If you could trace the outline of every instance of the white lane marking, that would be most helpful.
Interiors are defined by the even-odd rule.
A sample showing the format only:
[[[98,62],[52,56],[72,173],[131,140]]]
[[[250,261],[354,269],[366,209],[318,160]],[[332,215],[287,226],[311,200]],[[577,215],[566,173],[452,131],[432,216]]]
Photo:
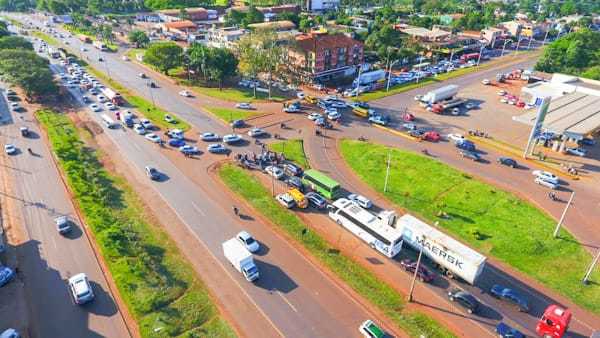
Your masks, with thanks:
[[[206,215],[200,207],[194,202],[192,202],[192,205],[195,210],[203,216],[207,216]]]
[[[275,290],[275,291],[290,307],[293,311],[297,313],[298,312],[297,310],[293,305],[279,290]]]

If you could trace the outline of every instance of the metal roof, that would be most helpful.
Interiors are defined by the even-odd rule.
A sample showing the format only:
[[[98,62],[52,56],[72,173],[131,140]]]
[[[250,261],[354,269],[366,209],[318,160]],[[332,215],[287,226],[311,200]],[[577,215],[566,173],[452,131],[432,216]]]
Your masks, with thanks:
[[[571,138],[580,139],[600,128],[600,96],[590,95],[579,92],[575,92],[552,100],[550,104],[549,109],[542,127],[558,134],[562,134]],[[534,124],[537,114],[537,110],[526,113],[523,115],[514,117],[514,120],[531,125]]]

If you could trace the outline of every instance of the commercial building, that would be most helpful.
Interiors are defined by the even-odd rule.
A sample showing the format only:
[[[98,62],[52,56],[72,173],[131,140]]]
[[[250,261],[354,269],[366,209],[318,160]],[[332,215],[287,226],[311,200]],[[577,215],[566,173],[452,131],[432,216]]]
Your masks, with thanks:
[[[178,9],[170,9],[162,10],[158,11],[158,15],[161,21],[166,22],[172,22],[185,20],[189,20],[195,22],[199,21],[214,20],[218,19],[218,12],[215,10],[209,10],[199,7],[194,8],[186,8],[182,10]]]
[[[275,21],[259,23],[256,23],[248,25],[248,28],[252,30],[261,29],[271,29],[277,32],[281,32],[294,30],[296,27],[294,23],[290,21],[286,20],[282,20],[284,21]]]
[[[295,46],[291,47],[288,54],[290,70],[304,82],[326,81],[345,76],[349,76],[355,73],[358,66],[362,64],[364,47],[362,42],[358,41],[343,33],[335,33],[331,34],[325,31],[323,32],[314,32],[307,34],[301,34],[296,37],[296,42]]]
[[[336,10],[340,5],[340,0],[307,0],[306,5],[306,9],[311,12],[318,11],[316,12],[321,11]]]
[[[187,39],[187,35],[197,30],[197,25],[192,22],[188,20],[179,21],[169,22],[159,24],[159,26],[163,31],[165,33],[170,33],[170,35],[175,35]]]
[[[550,82],[537,82],[524,87],[522,90],[523,96],[528,97],[531,104],[540,104],[543,97],[551,97],[549,108],[543,123],[543,129],[550,131],[563,136],[560,142],[555,143],[555,150],[563,151],[566,141],[579,140],[600,129],[600,81],[596,81],[563,74],[554,74]],[[516,121],[533,125],[538,112],[532,111],[512,118]]]
[[[238,40],[249,31],[235,27],[227,27],[225,28],[216,28],[210,29],[206,31],[205,38],[207,46],[214,47],[233,48]]]

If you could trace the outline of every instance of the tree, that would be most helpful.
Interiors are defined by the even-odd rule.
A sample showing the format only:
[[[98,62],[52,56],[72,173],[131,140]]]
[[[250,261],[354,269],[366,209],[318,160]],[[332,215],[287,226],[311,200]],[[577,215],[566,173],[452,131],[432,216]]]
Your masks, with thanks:
[[[129,32],[128,36],[128,40],[135,45],[136,49],[137,48],[145,47],[150,41],[149,38],[145,32],[138,29],[134,29]]]
[[[156,67],[167,75],[168,75],[169,71],[182,65],[183,58],[183,49],[174,42],[159,42],[150,44],[144,55],[144,61]]]
[[[199,43],[193,43],[186,52],[188,69],[192,71],[197,76],[198,74],[202,74],[204,80],[207,80],[207,68],[209,52],[209,47]]]
[[[21,87],[29,98],[45,98],[51,95],[58,93],[58,87],[54,81],[53,75],[49,68],[48,60],[39,56],[33,50],[15,49],[5,49],[0,51],[0,73],[3,74],[3,79],[12,84]]]
[[[218,82],[220,91],[222,88],[223,81],[227,78],[232,76],[236,74],[237,70],[238,61],[234,54],[229,50],[225,48],[209,48],[209,54],[207,66],[207,71],[211,79]]]
[[[24,37],[16,36],[7,36],[0,38],[0,48],[1,50],[6,49],[16,49],[33,50],[33,47],[31,43],[23,38]]]

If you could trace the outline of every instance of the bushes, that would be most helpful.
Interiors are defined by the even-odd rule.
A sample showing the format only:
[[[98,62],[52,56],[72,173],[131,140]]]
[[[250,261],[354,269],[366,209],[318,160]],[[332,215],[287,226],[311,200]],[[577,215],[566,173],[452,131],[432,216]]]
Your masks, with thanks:
[[[137,320],[143,337],[205,336],[218,337],[230,337],[235,335],[227,324],[221,319],[206,290],[175,246],[161,230],[148,222],[141,203],[123,179],[109,175],[103,168],[94,150],[87,147],[80,140],[77,130],[67,116],[45,110],[36,112],[38,119],[46,129],[53,149],[64,172],[87,224],[93,233],[103,256],[116,283],[122,297]]]

